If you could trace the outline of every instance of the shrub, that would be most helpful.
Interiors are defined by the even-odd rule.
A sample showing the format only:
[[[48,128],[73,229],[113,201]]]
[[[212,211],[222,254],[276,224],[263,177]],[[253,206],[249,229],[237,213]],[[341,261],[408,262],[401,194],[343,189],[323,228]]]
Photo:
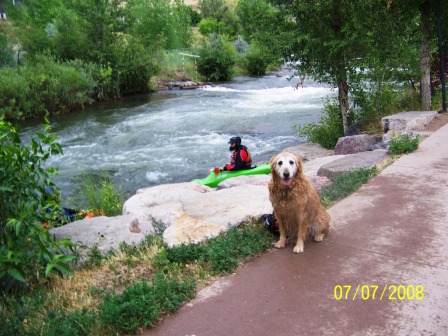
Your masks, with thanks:
[[[193,26],[197,26],[200,21],[201,21],[202,17],[202,16],[198,11],[194,10],[191,6],[185,5],[184,5],[187,12],[190,18],[192,27]]]
[[[266,74],[266,69],[269,63],[269,61],[262,49],[256,45],[251,45],[249,50],[246,54],[243,61],[244,67],[247,71],[249,75],[261,76]]]
[[[78,109],[91,102],[91,97],[93,93],[96,83],[91,74],[87,70],[85,65],[80,61],[73,61],[66,63],[57,63],[51,57],[45,56],[40,56],[28,62],[26,65],[16,69],[6,68],[0,69],[0,116],[8,120],[18,120],[33,117],[43,116],[49,113],[57,114],[58,113]]]
[[[121,214],[124,200],[124,197],[121,192],[121,187],[117,190],[112,182],[110,175],[106,172],[102,172],[99,176],[83,173],[78,179],[78,184],[79,186],[76,194],[74,197],[74,201],[78,203],[76,207],[79,208],[89,209],[89,212],[96,216],[102,215],[105,216],[115,216]]]
[[[58,190],[51,180],[58,171],[53,168],[45,168],[45,161],[52,155],[62,154],[62,150],[55,135],[49,133],[50,129],[49,124],[44,125],[43,132],[36,133],[39,140],[32,139],[29,146],[22,144],[17,127],[13,127],[10,123],[0,120],[0,179],[2,183],[0,190],[0,278],[2,290],[27,287],[29,283],[37,283],[42,276],[48,277],[54,271],[59,274],[66,273],[72,273],[67,264],[74,259],[74,247],[68,239],[57,240],[48,231],[61,212],[57,200],[47,193],[46,188],[51,187],[55,194]],[[72,251],[72,255],[65,255],[62,251],[68,253]]]
[[[314,123],[301,126],[299,125],[294,126],[294,128],[298,133],[299,136],[306,137],[308,141],[319,144],[328,149],[334,149],[339,138],[343,136],[344,134],[341,112],[340,111],[339,106],[336,102],[328,100],[324,106],[324,112],[318,125]]]
[[[405,134],[401,135],[396,136],[398,137],[393,137],[390,143],[388,152],[393,155],[396,155],[408,153],[415,151],[418,148],[419,144],[419,137],[417,136],[416,138],[412,139],[409,135]]]
[[[233,76],[233,68],[236,62],[237,54],[233,46],[230,42],[226,42],[222,36],[216,35],[210,36],[209,43],[204,43],[199,51],[198,72],[206,78],[206,80],[215,81],[223,81],[230,80]]]
[[[112,74],[118,79],[120,93],[124,95],[149,92],[150,88],[149,83],[150,79],[160,70],[158,67],[153,61],[151,56],[152,52],[141,44],[134,40],[132,40],[127,43],[126,47],[119,45],[115,47],[118,58],[118,63]]]

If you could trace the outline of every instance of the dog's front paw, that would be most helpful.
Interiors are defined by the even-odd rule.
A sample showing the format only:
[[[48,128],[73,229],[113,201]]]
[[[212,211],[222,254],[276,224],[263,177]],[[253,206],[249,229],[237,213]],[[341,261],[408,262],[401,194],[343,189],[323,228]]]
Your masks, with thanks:
[[[303,242],[301,243],[297,243],[293,250],[294,253],[302,253],[304,250],[304,246]]]
[[[277,248],[284,248],[285,246],[285,242],[287,241],[280,239],[274,246]]]
[[[323,239],[325,235],[326,234],[317,234],[314,236],[314,240],[315,242],[319,242],[323,241]]]

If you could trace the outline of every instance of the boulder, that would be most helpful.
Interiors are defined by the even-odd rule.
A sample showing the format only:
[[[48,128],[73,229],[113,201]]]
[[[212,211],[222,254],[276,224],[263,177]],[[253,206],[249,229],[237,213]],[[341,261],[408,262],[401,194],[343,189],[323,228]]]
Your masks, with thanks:
[[[74,243],[80,243],[85,246],[80,252],[83,253],[96,245],[100,251],[104,252],[113,249],[118,249],[121,242],[125,242],[129,244],[138,244],[144,239],[146,235],[155,233],[152,225],[147,222],[144,224],[139,223],[137,219],[131,215],[123,216],[107,217],[103,216],[90,218],[76,221],[62,226],[51,229],[50,233],[55,235],[56,239],[60,239],[70,237]]]
[[[323,157],[314,159],[304,163],[303,166],[303,172],[307,177],[319,175],[318,174],[318,170],[323,166],[329,163],[345,157],[347,156],[345,155],[330,155],[332,156]]]
[[[262,215],[272,211],[266,184],[238,186],[216,190],[195,182],[162,185],[141,190],[125,202],[123,209],[123,213],[132,217],[148,221],[163,223],[165,227],[163,238],[167,245],[171,247],[179,244],[200,242],[208,238],[217,236],[221,232],[225,231],[252,217],[258,218]]]
[[[423,129],[431,121],[438,115],[438,111],[413,111],[409,112],[400,112],[396,114],[389,116],[383,117],[381,121],[382,123],[384,133],[388,133],[390,131],[400,132],[418,131]]]
[[[371,146],[382,140],[372,135],[362,134],[361,135],[347,136],[339,138],[333,153],[337,155],[355,154],[356,153],[368,151],[370,146]]]
[[[346,157],[336,160],[321,167],[318,171],[317,176],[324,176],[330,179],[337,175],[339,175],[349,171],[365,168],[371,168],[374,166],[380,166],[386,163],[389,159],[386,150],[374,150],[376,151],[371,151],[348,155]]]
[[[259,175],[241,176],[236,177],[225,180],[218,185],[217,188],[218,190],[249,185],[255,185],[267,187],[268,184],[271,178],[271,174],[267,174],[263,175]]]
[[[333,154],[333,151],[325,149],[324,147],[318,144],[314,143],[305,143],[300,145],[292,147],[286,148],[285,151],[290,152],[302,158],[303,162],[305,162],[319,158],[329,156]]]
[[[139,223],[150,224],[152,225],[154,219],[152,216],[153,213],[165,213],[164,215],[157,218],[155,218],[161,222],[165,222],[165,220],[171,216],[175,216],[172,209],[170,207],[180,204],[182,199],[195,196],[198,194],[204,194],[213,191],[213,189],[202,184],[186,182],[187,183],[168,184],[155,186],[150,188],[142,189],[137,190],[135,194],[124,203],[122,214],[125,215],[131,215],[138,219]]]
[[[330,185],[332,182],[331,180],[326,177],[322,176],[318,176],[314,175],[315,176],[310,176],[308,177],[312,185],[314,186],[318,193],[320,193],[323,187]]]

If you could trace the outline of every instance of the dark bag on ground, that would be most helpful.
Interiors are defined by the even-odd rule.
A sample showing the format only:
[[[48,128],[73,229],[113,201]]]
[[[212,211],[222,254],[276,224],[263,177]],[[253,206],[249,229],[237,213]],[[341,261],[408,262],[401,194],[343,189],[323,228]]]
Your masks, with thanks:
[[[274,213],[270,214],[266,214],[262,215],[262,219],[264,220],[264,225],[268,231],[272,234],[277,234],[279,233],[279,229],[278,224],[276,220],[275,215]]]

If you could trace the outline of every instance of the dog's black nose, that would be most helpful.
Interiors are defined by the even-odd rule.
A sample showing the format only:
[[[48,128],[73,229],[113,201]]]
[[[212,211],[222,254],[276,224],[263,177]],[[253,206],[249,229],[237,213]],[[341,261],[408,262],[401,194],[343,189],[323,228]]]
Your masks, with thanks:
[[[290,175],[290,173],[289,172],[285,172],[284,171],[283,176],[285,179],[289,179]]]

